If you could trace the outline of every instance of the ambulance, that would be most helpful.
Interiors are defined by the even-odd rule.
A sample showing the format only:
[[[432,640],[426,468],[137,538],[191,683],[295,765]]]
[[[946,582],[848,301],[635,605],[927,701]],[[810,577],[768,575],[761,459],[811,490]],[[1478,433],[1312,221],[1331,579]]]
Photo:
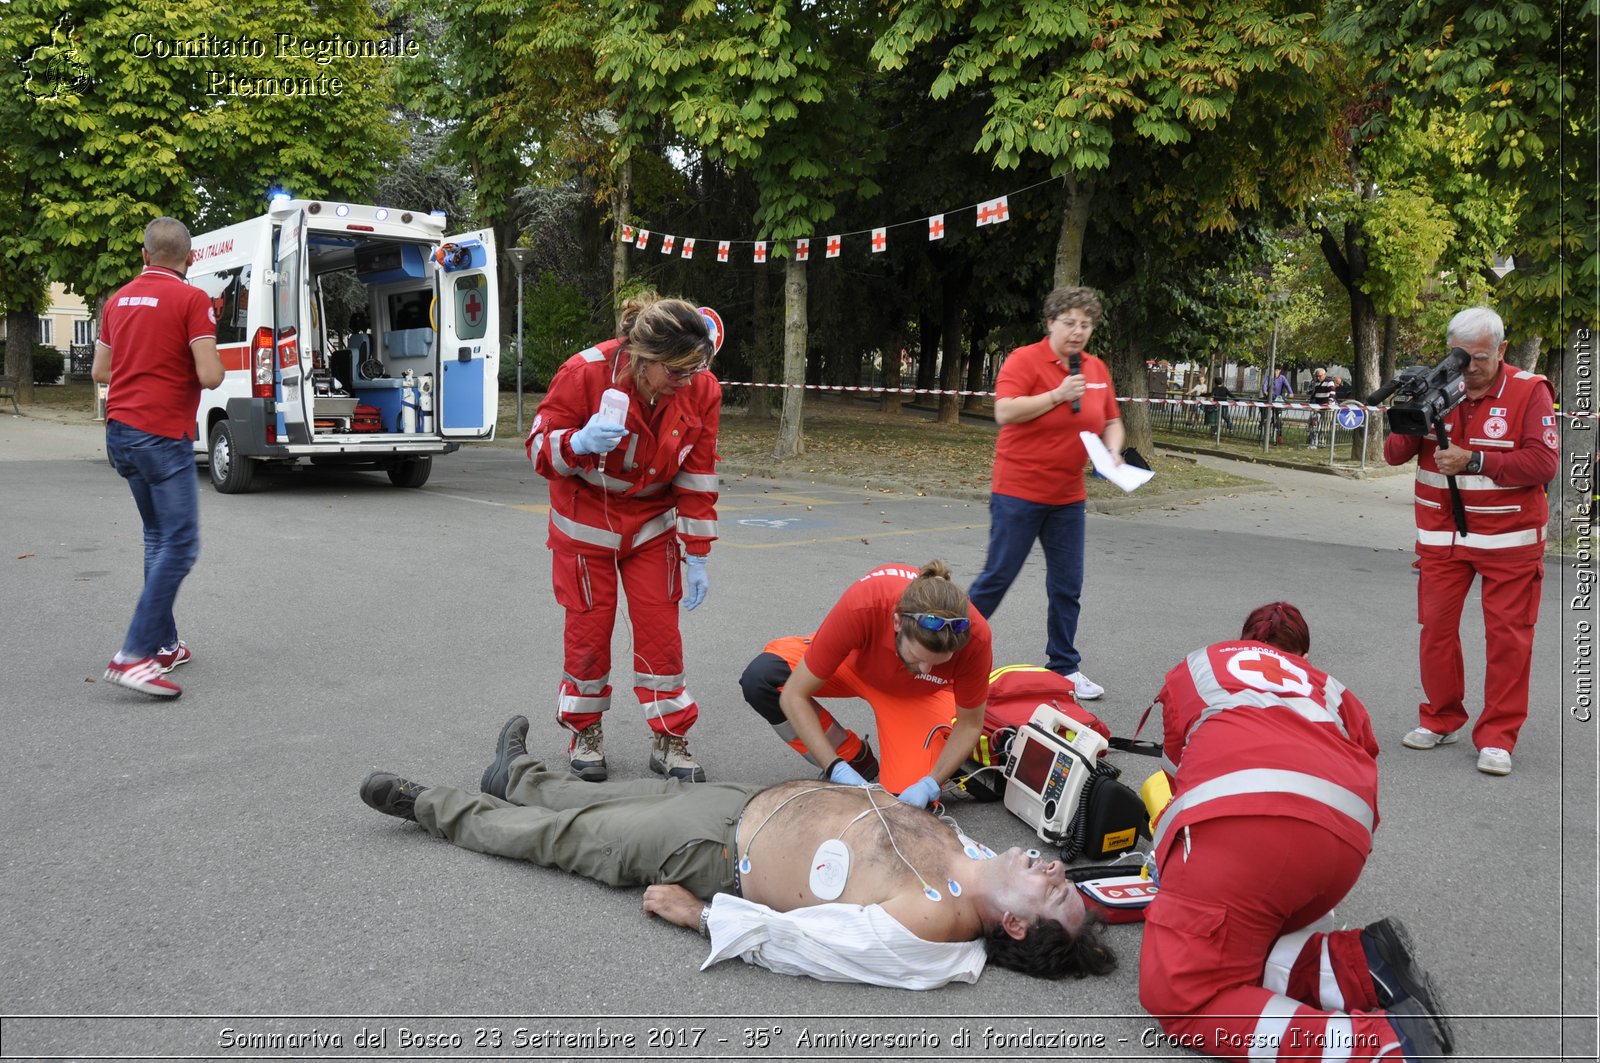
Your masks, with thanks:
[[[463,441],[493,439],[498,405],[499,355],[496,258],[492,229],[446,235],[444,215],[371,206],[278,197],[263,216],[194,237],[189,281],[210,295],[218,324],[217,344],[226,375],[221,386],[203,392],[197,415],[195,449],[209,464],[211,484],[223,494],[248,491],[259,465],[300,463],[382,469],[397,487],[421,487],[430,475],[433,456],[456,451]]]

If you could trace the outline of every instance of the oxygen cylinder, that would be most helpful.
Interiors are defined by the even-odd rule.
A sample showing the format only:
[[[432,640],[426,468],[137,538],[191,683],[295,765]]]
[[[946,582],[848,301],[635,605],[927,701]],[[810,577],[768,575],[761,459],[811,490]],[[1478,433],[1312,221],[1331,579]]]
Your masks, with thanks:
[[[418,430],[423,433],[433,432],[433,375],[429,373],[421,376],[419,383],[419,406]]]
[[[407,370],[402,374],[400,421],[400,433],[410,434],[416,432],[417,394],[416,376],[412,370]]]

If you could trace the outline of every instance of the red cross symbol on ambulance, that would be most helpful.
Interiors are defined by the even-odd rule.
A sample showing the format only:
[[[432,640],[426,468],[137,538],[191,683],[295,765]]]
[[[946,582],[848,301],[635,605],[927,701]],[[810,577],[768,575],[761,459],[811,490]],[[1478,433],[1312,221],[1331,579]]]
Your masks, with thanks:
[[[1261,650],[1250,649],[1238,652],[1227,659],[1227,670],[1237,679],[1250,688],[1278,694],[1312,695],[1312,686],[1304,669],[1281,657]]]
[[[475,290],[466,295],[463,304],[465,323],[470,327],[476,328],[481,322],[485,304]]]

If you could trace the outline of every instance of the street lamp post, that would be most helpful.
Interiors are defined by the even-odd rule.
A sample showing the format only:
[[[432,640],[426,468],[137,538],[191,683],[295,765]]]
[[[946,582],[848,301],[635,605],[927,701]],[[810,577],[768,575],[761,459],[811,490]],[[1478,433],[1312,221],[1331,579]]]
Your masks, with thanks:
[[[516,339],[517,361],[517,429],[518,437],[522,437],[524,408],[523,396],[524,338],[524,275],[527,264],[533,254],[530,248],[515,247],[508,250],[516,273],[517,281],[517,335]]]

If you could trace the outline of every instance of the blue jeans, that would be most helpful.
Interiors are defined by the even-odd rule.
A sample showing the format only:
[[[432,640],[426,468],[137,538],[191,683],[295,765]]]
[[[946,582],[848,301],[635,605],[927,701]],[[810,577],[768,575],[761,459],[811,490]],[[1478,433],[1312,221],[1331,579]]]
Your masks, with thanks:
[[[112,420],[107,422],[106,447],[113,466],[128,482],[144,527],[144,585],[122,648],[124,655],[136,658],[152,657],[159,649],[172,647],[179,639],[172,608],[179,588],[199,554],[199,513],[193,442],[153,435]]]
[[[997,493],[990,497],[991,530],[985,569],[969,587],[970,601],[986,619],[993,614],[1024,564],[1036,539],[1041,545],[1045,556],[1047,601],[1047,667],[1065,676],[1079,670],[1081,658],[1075,647],[1084,572],[1085,536],[1085,502],[1062,505],[1041,504]]]

